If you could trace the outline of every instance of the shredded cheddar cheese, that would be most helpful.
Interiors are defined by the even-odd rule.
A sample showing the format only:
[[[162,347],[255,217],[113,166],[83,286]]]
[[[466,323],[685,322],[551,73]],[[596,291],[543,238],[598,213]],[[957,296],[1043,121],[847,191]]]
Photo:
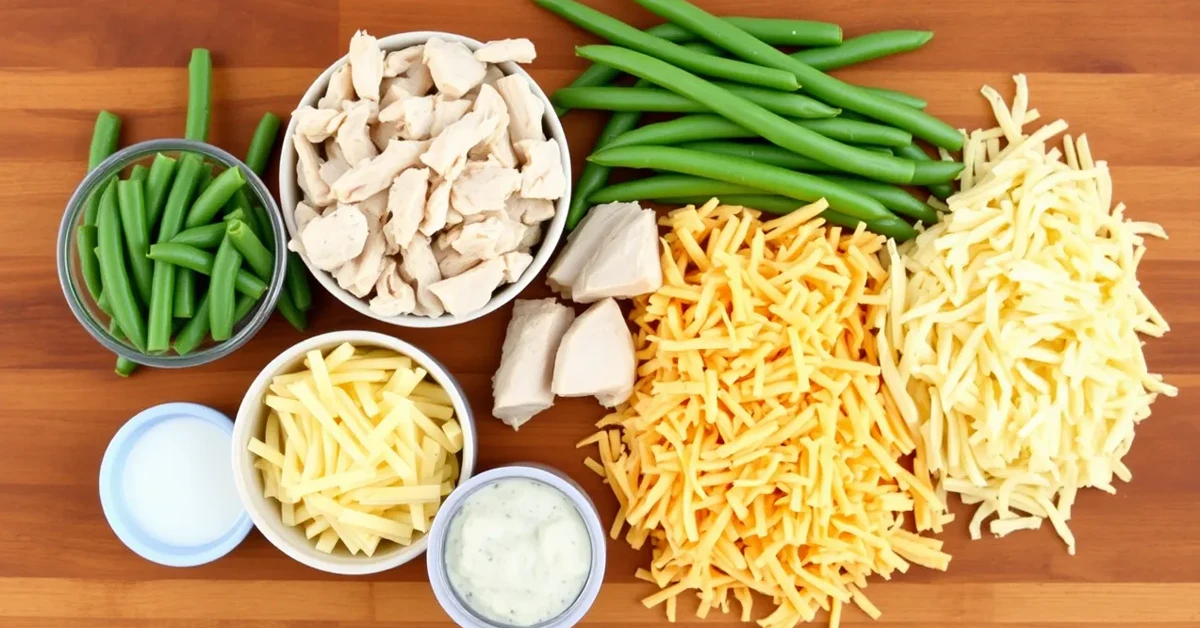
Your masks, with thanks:
[[[823,201],[763,223],[755,210],[719,205],[716,198],[702,207],[686,206],[664,218],[663,288],[635,301],[633,313],[640,378],[629,402],[599,422],[600,432],[578,443],[597,446],[599,461],[587,464],[605,477],[620,504],[612,538],[622,533],[635,549],[649,542],[654,559],[636,575],[661,589],[642,601],[647,608],[665,604],[668,619],[675,619],[678,596],[689,592],[697,598],[699,618],[716,608],[728,613],[731,597],[740,603],[743,621],[751,620],[752,591],[773,599],[776,610],[757,622],[765,628],[791,626],[827,611],[834,627],[850,602],[872,615],[879,613],[862,592],[870,575],[907,571],[911,563],[944,570],[950,560],[938,541],[904,529],[906,516],[919,531],[938,530],[951,519],[923,469],[911,473],[896,461],[916,448],[895,404],[881,392],[881,373],[870,322],[885,303],[880,294],[888,273],[877,260],[885,239],[860,229],[849,234],[814,217],[827,207]]]
[[[949,198],[946,218],[898,249],[889,243],[891,278],[883,293],[891,306],[878,321],[878,344],[884,380],[917,443],[918,457],[939,480],[939,490],[959,494],[965,503],[979,505],[969,526],[972,538],[980,539],[985,521],[995,514],[987,529],[997,535],[1038,528],[1046,518],[1074,555],[1076,542],[1067,525],[1077,490],[1090,486],[1114,493],[1113,478],[1129,481],[1131,473],[1121,461],[1132,445],[1135,425],[1150,415],[1150,405],[1159,394],[1174,396],[1177,390],[1147,370],[1139,335],[1162,336],[1169,327],[1139,287],[1135,271],[1145,251],[1144,236],[1166,237],[1160,225],[1126,220],[1123,205],[1112,205],[1112,183],[1105,161],[1094,161],[1085,137],[1064,136],[1060,150],[1050,142],[1068,127],[1061,119],[1026,134],[1024,124],[1031,120],[1025,77],[1016,76],[1016,95],[1010,108],[990,86],[981,90],[992,106],[999,127],[970,133],[965,144],[961,192]]]

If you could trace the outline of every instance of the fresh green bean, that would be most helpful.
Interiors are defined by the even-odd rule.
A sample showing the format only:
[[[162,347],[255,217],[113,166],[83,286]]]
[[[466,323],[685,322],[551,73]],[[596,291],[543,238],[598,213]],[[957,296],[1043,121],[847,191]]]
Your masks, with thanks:
[[[194,247],[170,242],[153,244],[148,254],[151,259],[182,268],[188,269],[206,275],[212,275],[214,264],[214,254]],[[238,292],[256,298],[260,297],[267,289],[267,284],[243,269],[237,272],[235,278],[235,287]]]
[[[211,333],[213,340],[219,342],[229,339],[232,335],[234,321],[233,317],[235,302],[235,280],[243,260],[227,230],[226,236],[219,247],[214,259],[208,298]]]
[[[643,144],[666,145],[713,139],[757,137],[757,134],[723,117],[716,115],[695,114],[681,117],[663,122],[649,124],[626,133],[612,142],[609,147]],[[862,143],[887,146],[902,146],[911,143],[911,135],[901,130],[874,123],[834,118],[826,120],[791,120],[795,124],[817,132],[831,139],[849,143]]]
[[[139,368],[139,364],[122,356],[117,356],[114,372],[119,376],[124,377],[129,377]]]
[[[895,183],[909,183],[915,166],[909,161],[856,149],[799,126],[741,97],[700,78],[648,56],[630,50],[608,46],[584,46],[577,49],[577,54],[591,60],[609,65],[651,81],[677,93],[704,103],[714,111],[751,129],[770,142],[843,170],[869,178]]]
[[[795,91],[799,86],[794,75],[787,71],[773,69],[750,63],[698,53],[663,39],[653,36],[573,0],[534,0],[535,3],[574,24],[613,43],[630,48],[661,59],[678,67],[700,74],[722,78],[745,84],[764,87],[776,90]]]
[[[149,173],[146,181],[144,194],[147,214],[147,225],[152,229],[156,226],[162,213],[176,168],[176,160],[162,153],[158,153],[151,164]]]
[[[151,302],[149,307],[148,348],[151,352],[163,352],[169,348],[174,308],[177,268],[170,264],[156,260],[153,267]],[[176,177],[172,181],[159,225],[157,243],[168,242],[180,232],[186,211],[202,173],[202,159],[196,154],[185,154],[179,159]]]
[[[733,194],[718,197],[722,204],[739,206],[779,215],[785,215],[804,206],[798,200],[783,196],[758,194],[750,195]],[[861,221],[831,209],[826,209],[818,216],[833,224],[852,229],[857,227]],[[684,196],[660,199],[660,202],[674,204],[685,205],[689,204],[700,205],[709,201],[713,197],[699,196]]]
[[[137,164],[132,167],[127,180],[133,182],[144,183],[147,178],[149,171],[147,167],[141,164]]]
[[[226,236],[232,243],[245,262],[260,279],[269,282],[273,275],[274,266],[273,255],[258,239],[246,223],[241,220],[234,219],[227,222]]]
[[[643,200],[658,200],[666,198],[686,197],[723,197],[730,194],[764,194],[763,190],[751,186],[688,175],[664,174],[610,185],[591,195],[590,202],[594,203],[629,202]]]
[[[197,305],[195,314],[189,318],[184,326],[175,336],[173,343],[174,352],[182,356],[192,352],[203,342],[210,330],[210,312],[209,305],[210,293],[206,292]]]
[[[929,31],[903,30],[890,30],[877,32],[845,40],[838,45],[811,48],[794,53],[792,57],[817,70],[828,71],[903,52],[915,50],[923,46],[932,39],[933,33]]]
[[[133,345],[140,351],[146,351],[146,321],[138,306],[126,267],[120,214],[116,197],[116,186],[109,186],[101,198],[98,223],[99,262],[105,294],[112,310],[112,314]]]
[[[583,218],[591,206],[590,197],[592,192],[603,187],[607,182],[612,169],[589,161],[584,166],[575,184],[566,222],[566,229],[573,230]],[[636,126],[642,114],[637,111],[614,112],[600,134],[594,146],[593,151],[601,150],[632,129]]]
[[[256,128],[248,149],[245,161],[248,168],[256,174],[260,175],[264,173],[275,143],[280,125],[280,119],[274,113],[266,112],[260,120]]]
[[[242,321],[253,309],[258,302],[259,298],[239,293],[235,302],[234,315],[235,324]]]
[[[275,231],[272,223],[264,207],[256,201],[251,202],[244,194],[245,188],[235,193],[235,198],[240,196],[245,199],[249,209],[248,216],[249,218],[248,223],[254,231],[256,236],[265,242],[272,241]]]
[[[771,144],[756,144],[716,141],[705,141],[681,144],[676,147],[686,149],[745,158],[783,168],[808,172],[838,172],[838,169]]]
[[[910,132],[914,135],[950,150],[960,149],[964,139],[955,128],[921,111],[900,105],[866,91],[857,89],[798,60],[757,39],[739,28],[709,14],[685,0],[636,0],[641,6],[746,60],[794,73],[806,92],[831,105],[860,113]],[[906,181],[889,181],[899,183]]]
[[[297,306],[289,293],[285,291],[280,293],[280,297],[276,306],[277,311],[298,331],[305,331],[307,328],[307,320],[305,312]]]
[[[962,171],[964,167],[963,163],[931,160],[917,162],[912,181],[912,185],[924,185],[948,183],[954,180]]]
[[[186,125],[185,138],[194,141],[207,142],[210,120],[211,96],[211,81],[212,63],[209,51],[202,48],[195,48],[192,53],[188,68],[189,80],[189,92]]]
[[[177,268],[175,281],[174,300],[172,312],[174,318],[191,318],[195,313],[197,285],[195,273],[189,269],[183,268]]]
[[[246,211],[239,207],[227,213],[221,218],[221,223],[227,223],[234,220],[245,221],[247,220],[247,216]]]
[[[899,155],[917,162],[928,161],[934,160],[923,149],[915,144],[910,144],[903,147],[897,147],[896,152]],[[943,200],[954,194],[954,186],[950,183],[937,183],[926,185],[926,188],[936,197]]]
[[[307,270],[298,254],[290,251],[287,256],[287,270],[285,276],[285,285],[286,291],[292,303],[301,311],[306,311],[312,307],[312,297],[307,278]]]
[[[115,152],[118,144],[121,125],[121,119],[110,112],[101,110],[97,115],[93,130],[89,153],[88,172],[93,169]]]
[[[906,216],[922,222],[928,225],[938,221],[938,216],[935,210],[899,187],[860,178],[828,174],[822,176],[827,180],[844,186],[848,189],[856,190],[878,201],[894,213]]]
[[[205,162],[201,168],[201,175],[196,183],[195,195],[197,198],[213,183],[214,179],[213,173],[214,171],[214,164],[210,162]]]
[[[231,167],[222,172],[199,196],[192,206],[186,217],[185,226],[189,228],[210,223],[224,204],[233,196],[236,191],[246,184],[246,180],[239,167]]]
[[[199,155],[189,153],[182,156],[179,161],[178,173],[171,185],[159,227],[157,242],[165,242],[170,240],[182,229],[187,211],[189,207],[198,182],[202,175],[204,165]]]
[[[806,201],[815,201],[824,197],[834,210],[857,218],[900,239],[915,234],[910,226],[887,210],[882,204],[866,195],[818,177],[732,156],[718,157],[708,153],[671,147],[645,146],[608,148],[590,156],[589,160],[612,167],[624,167],[663,170],[748,185],[770,192]]]
[[[149,229],[147,225],[142,182],[132,179],[117,182],[117,194],[119,213],[135,291],[141,303],[149,305],[151,297],[152,277],[152,261],[145,256],[149,246]]]
[[[912,108],[922,110],[926,108],[928,104],[926,100],[900,91],[876,87],[859,86],[859,88],[865,90],[878,96]]]
[[[592,64],[575,78],[567,87],[587,87],[604,86],[614,82],[620,77],[621,73],[619,70],[600,64]],[[565,116],[570,110],[569,108],[556,104],[554,107],[556,114],[560,117]]]
[[[552,100],[557,104],[570,109],[593,109],[621,111],[692,113],[708,112],[712,110],[706,102],[661,89],[629,87],[567,87],[554,92]],[[729,89],[728,85],[713,84],[776,114],[801,118],[831,118],[838,115],[839,111],[803,95],[743,86]]]
[[[112,315],[112,311],[110,306],[108,302],[106,294],[102,291],[100,295],[96,300],[96,304],[99,309],[103,312],[107,314],[111,317]],[[98,246],[96,250],[98,252],[99,248]]]
[[[98,300],[102,291],[102,282],[98,260],[94,251],[97,244],[97,228],[91,225],[81,224],[76,228],[76,243],[79,254],[80,270],[87,290],[94,300]]]
[[[186,245],[206,250],[217,248],[224,236],[226,227],[225,223],[221,222],[192,228],[182,231],[168,242]]]

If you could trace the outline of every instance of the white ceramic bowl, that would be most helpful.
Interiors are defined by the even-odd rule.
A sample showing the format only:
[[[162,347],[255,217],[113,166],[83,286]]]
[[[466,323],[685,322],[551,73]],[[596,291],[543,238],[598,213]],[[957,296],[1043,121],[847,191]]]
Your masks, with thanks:
[[[331,274],[313,266],[305,256],[300,254],[309,271],[326,290],[348,306],[366,316],[402,327],[431,328],[452,326],[482,317],[510,302],[531,283],[549,261],[564,231],[572,189],[570,156],[563,128],[551,102],[534,80],[515,62],[496,64],[507,75],[517,74],[529,80],[533,92],[545,105],[544,124],[549,137],[558,143],[567,180],[566,192],[556,203],[556,215],[543,225],[543,239],[535,249],[533,261],[517,282],[501,286],[484,307],[461,316],[446,314],[436,317],[410,315],[380,316],[370,310],[366,301],[341,288]],[[288,232],[292,238],[298,235],[293,211],[302,197],[296,178],[297,155],[293,143],[297,122],[292,117],[287,129],[281,154],[279,187],[280,191],[280,206]],[[481,42],[461,35],[432,31],[421,31],[393,35],[379,39],[379,46],[388,52],[424,43],[433,37],[461,42],[473,50],[483,47]],[[326,91],[331,74],[348,60],[344,56],[323,72],[308,89],[297,106],[315,106]]]
[[[477,456],[477,437],[472,414],[465,394],[453,376],[433,357],[410,344],[386,335],[367,331],[341,331],[315,336],[290,347],[269,363],[254,380],[239,406],[232,437],[232,460],[235,483],[241,500],[255,526],[277,548],[295,560],[315,569],[335,574],[356,575],[376,573],[402,565],[425,552],[428,536],[419,536],[407,548],[388,542],[372,556],[352,555],[340,546],[331,555],[318,551],[313,541],[305,537],[303,526],[289,527],[282,523],[277,500],[263,496],[263,486],[260,472],[254,468],[255,457],[246,450],[250,439],[263,433],[267,412],[263,400],[273,377],[302,367],[306,352],[314,349],[329,350],[345,342],[389,349],[409,357],[447,391],[453,402],[455,413],[463,432],[464,447],[460,454],[460,485],[472,476]]]

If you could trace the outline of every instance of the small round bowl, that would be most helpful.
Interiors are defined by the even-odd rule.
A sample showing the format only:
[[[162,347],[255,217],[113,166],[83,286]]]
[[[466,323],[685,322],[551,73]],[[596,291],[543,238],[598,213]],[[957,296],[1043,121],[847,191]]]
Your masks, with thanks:
[[[376,573],[397,567],[423,554],[427,547],[428,536],[414,537],[414,542],[405,548],[391,542],[382,547],[372,556],[352,555],[340,545],[331,555],[316,550],[314,541],[306,538],[303,526],[292,527],[282,524],[278,501],[264,496],[261,474],[254,466],[255,458],[247,449],[250,439],[263,433],[268,412],[263,401],[273,377],[301,368],[307,352],[316,349],[327,351],[347,342],[358,346],[367,345],[392,350],[410,358],[450,395],[463,435],[463,448],[459,453],[460,470],[459,485],[471,478],[477,459],[477,434],[469,403],[460,385],[443,365],[427,353],[410,344],[387,335],[365,331],[340,331],[315,336],[290,347],[269,363],[257,376],[244,396],[237,414],[232,437],[232,460],[235,483],[241,500],[255,526],[278,549],[300,563],[324,572],[345,575],[359,575]]]
[[[331,274],[313,266],[304,254],[300,254],[309,271],[326,290],[343,303],[365,316],[401,327],[420,328],[448,327],[480,318],[498,309],[517,297],[547,265],[565,229],[572,184],[570,156],[565,133],[552,103],[535,81],[515,62],[496,64],[506,75],[518,75],[528,79],[533,93],[544,104],[543,122],[549,138],[558,143],[567,185],[564,195],[556,201],[556,215],[544,224],[542,241],[535,247],[533,261],[517,281],[500,287],[481,309],[459,316],[447,314],[436,317],[411,315],[381,316],[371,311],[366,301],[341,288]],[[293,116],[285,134],[280,163],[280,204],[288,231],[294,237],[298,236],[293,210],[303,196],[297,182],[296,171],[297,155],[293,140],[298,122]],[[387,52],[425,43],[432,38],[461,42],[473,51],[482,47],[482,43],[472,38],[445,32],[423,31],[397,34],[379,39],[379,46]],[[325,70],[307,90],[297,107],[315,106],[325,92],[333,72],[347,62],[348,57],[344,56]]]
[[[263,326],[271,315],[283,286],[286,267],[286,232],[277,204],[263,182],[240,160],[225,151],[205,143],[181,139],[160,139],[138,143],[117,152],[102,162],[85,177],[70,198],[59,229],[56,257],[60,284],[71,311],[88,333],[107,349],[134,362],[158,368],[184,368],[208,363],[230,354],[250,340]],[[100,190],[110,177],[124,174],[137,163],[148,166],[158,152],[175,157],[184,152],[196,153],[222,168],[240,168],[247,182],[246,187],[254,200],[261,204],[270,220],[272,231],[271,241],[263,244],[273,249],[275,268],[267,290],[249,314],[236,324],[232,337],[219,343],[208,340],[194,351],[182,356],[171,353],[151,354],[142,352],[126,340],[115,337],[109,331],[110,317],[99,308],[88,291],[81,270],[77,244],[78,227],[82,224],[88,199]]]
[[[584,490],[566,475],[554,468],[534,463],[520,463],[501,467],[484,472],[459,485],[447,499],[437,514],[430,531],[427,564],[428,576],[438,602],[453,621],[463,628],[513,628],[507,625],[493,622],[472,611],[459,597],[449,582],[445,560],[445,548],[449,527],[464,502],[472,493],[500,480],[518,478],[537,481],[556,489],[570,500],[583,520],[588,531],[592,558],[588,577],[581,592],[571,606],[557,617],[529,628],[567,628],[579,622],[594,603],[604,578],[606,559],[606,534],[597,509]]]

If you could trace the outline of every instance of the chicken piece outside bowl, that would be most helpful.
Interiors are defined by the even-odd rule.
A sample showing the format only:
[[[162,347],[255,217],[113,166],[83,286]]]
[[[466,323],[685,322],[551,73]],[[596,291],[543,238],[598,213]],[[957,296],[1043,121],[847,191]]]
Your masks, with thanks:
[[[501,286],[483,307],[462,315],[441,314],[438,318],[408,314],[393,316],[381,316],[370,310],[367,300],[357,297],[339,285],[333,275],[314,266],[304,253],[299,254],[311,274],[323,288],[343,303],[365,316],[401,327],[418,328],[433,328],[448,327],[468,322],[487,315],[515,299],[542,271],[549,262],[564,232],[572,191],[572,173],[569,150],[564,130],[549,98],[527,72],[514,62],[496,64],[507,75],[520,75],[529,81],[533,93],[544,105],[543,122],[550,138],[558,144],[566,180],[565,192],[555,203],[555,216],[546,222],[542,239],[535,249],[532,263],[515,282]],[[280,208],[290,238],[299,236],[294,214],[295,206],[302,198],[296,174],[297,155],[293,139],[297,129],[297,119],[291,116],[285,135],[281,152],[279,174]],[[422,44],[433,38],[462,42],[473,51],[481,48],[484,43],[465,36],[437,31],[421,31],[391,35],[378,40],[380,48],[387,52]],[[347,54],[328,67],[313,83],[297,105],[297,109],[306,105],[315,107],[327,88],[331,75],[349,59]]]

